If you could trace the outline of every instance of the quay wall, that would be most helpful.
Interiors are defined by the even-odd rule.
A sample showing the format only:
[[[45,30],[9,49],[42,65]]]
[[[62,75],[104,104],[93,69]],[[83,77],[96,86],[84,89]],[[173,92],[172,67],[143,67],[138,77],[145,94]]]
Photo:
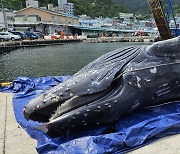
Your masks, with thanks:
[[[101,43],[116,42],[153,42],[157,41],[156,38],[152,37],[140,36],[135,37],[137,36],[132,36],[134,37],[122,37],[124,38],[116,37],[108,37],[92,38],[88,38],[84,39],[84,42],[95,43]]]
[[[61,39],[57,40],[46,40],[42,39],[44,40],[32,40],[18,41],[2,42],[0,44],[0,53],[6,52],[18,49],[20,48],[33,47],[47,46],[54,45],[58,45],[66,43],[80,42],[83,40],[77,39],[67,39],[59,40]]]
[[[141,37],[137,36],[120,38],[121,37],[106,37],[92,38],[88,38],[84,36],[77,36],[77,38],[73,38],[69,37],[65,39],[59,39],[61,38],[55,39],[51,39],[54,37],[50,37],[49,39],[29,40],[18,41],[2,42],[0,44],[0,53],[11,51],[11,50],[15,50],[20,48],[33,47],[47,46],[54,45],[58,45],[66,43],[81,42],[96,43],[100,43],[117,42],[151,42],[155,42],[156,40],[156,38],[151,37],[139,36]]]

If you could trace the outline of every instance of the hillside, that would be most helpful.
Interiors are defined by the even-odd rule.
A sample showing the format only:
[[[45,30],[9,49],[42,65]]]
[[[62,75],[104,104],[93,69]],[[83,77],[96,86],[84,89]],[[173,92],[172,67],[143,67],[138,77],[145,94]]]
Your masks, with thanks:
[[[75,15],[87,14],[88,16],[95,17],[101,16],[106,17],[111,17],[118,16],[119,12],[130,12],[138,14],[151,14],[151,12],[149,8],[147,0],[68,0],[68,2],[71,2],[75,4]],[[2,0],[4,7],[12,9],[18,10],[25,7],[25,0]],[[38,0],[40,6],[47,6],[47,4],[51,3],[57,6],[57,0]],[[173,6],[174,9],[176,13],[180,13],[180,0],[172,0]],[[166,0],[162,0],[165,2],[166,2]],[[1,3],[0,6],[1,8]]]
[[[150,13],[151,12],[148,5],[148,1],[146,0],[112,0],[113,2],[122,6],[126,8],[127,8],[128,11],[131,12],[138,14],[146,13]],[[180,0],[172,0],[172,4],[174,8],[175,12],[176,12],[180,13]],[[168,0],[162,0],[165,5],[166,3],[166,1]]]
[[[125,9],[119,5],[115,4],[110,0],[73,0],[68,0],[68,2],[71,2],[75,4],[75,15],[87,14],[88,16],[95,17],[101,16],[106,17],[110,17],[119,16],[117,15],[121,12],[126,12],[126,9]],[[25,7],[25,0],[2,0],[5,7],[7,8],[11,8],[17,10],[22,8]],[[51,3],[55,5],[53,6],[57,6],[57,0],[38,0],[40,6],[47,6],[47,4]]]

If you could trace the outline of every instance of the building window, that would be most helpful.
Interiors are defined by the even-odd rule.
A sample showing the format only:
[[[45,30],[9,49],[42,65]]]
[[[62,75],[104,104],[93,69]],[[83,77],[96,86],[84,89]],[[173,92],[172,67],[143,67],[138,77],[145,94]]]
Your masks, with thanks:
[[[55,16],[51,16],[51,21],[54,21],[55,20]]]
[[[11,16],[7,16],[7,20],[13,20],[13,17]]]
[[[61,21],[61,17],[59,15],[58,20],[59,23]]]

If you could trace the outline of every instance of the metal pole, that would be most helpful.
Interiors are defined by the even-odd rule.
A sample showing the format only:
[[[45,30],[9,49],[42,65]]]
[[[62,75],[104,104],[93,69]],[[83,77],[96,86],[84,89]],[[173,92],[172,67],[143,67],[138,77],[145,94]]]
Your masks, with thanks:
[[[5,27],[5,31],[8,31],[8,26],[7,22],[5,9],[4,9],[2,0],[1,1],[1,6],[3,14],[4,22]]]
[[[172,2],[173,1],[169,0],[168,0],[167,4],[168,2],[167,13],[167,17],[169,26],[170,26],[170,22],[171,18],[170,16],[172,12],[172,17],[174,21],[175,27],[175,35],[178,36],[177,29],[178,29],[175,16],[174,11],[172,6]]]

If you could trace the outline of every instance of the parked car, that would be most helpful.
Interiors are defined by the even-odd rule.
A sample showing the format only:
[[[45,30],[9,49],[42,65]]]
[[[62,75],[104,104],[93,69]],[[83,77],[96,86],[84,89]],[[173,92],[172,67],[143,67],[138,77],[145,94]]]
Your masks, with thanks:
[[[19,35],[20,36],[22,40],[26,38],[24,32],[16,31],[11,31],[11,33],[13,33],[15,35]]]
[[[39,39],[40,37],[40,36],[32,32],[25,32],[25,37],[28,39],[34,40],[35,39]]]
[[[9,40],[9,36],[3,35],[0,34],[0,41],[8,41]]]
[[[22,38],[18,35],[15,35],[9,32],[0,32],[0,36],[1,35],[8,38],[10,40],[20,40]]]
[[[41,38],[45,37],[44,36],[44,34],[43,33],[39,31],[36,31],[32,33],[36,34]]]

